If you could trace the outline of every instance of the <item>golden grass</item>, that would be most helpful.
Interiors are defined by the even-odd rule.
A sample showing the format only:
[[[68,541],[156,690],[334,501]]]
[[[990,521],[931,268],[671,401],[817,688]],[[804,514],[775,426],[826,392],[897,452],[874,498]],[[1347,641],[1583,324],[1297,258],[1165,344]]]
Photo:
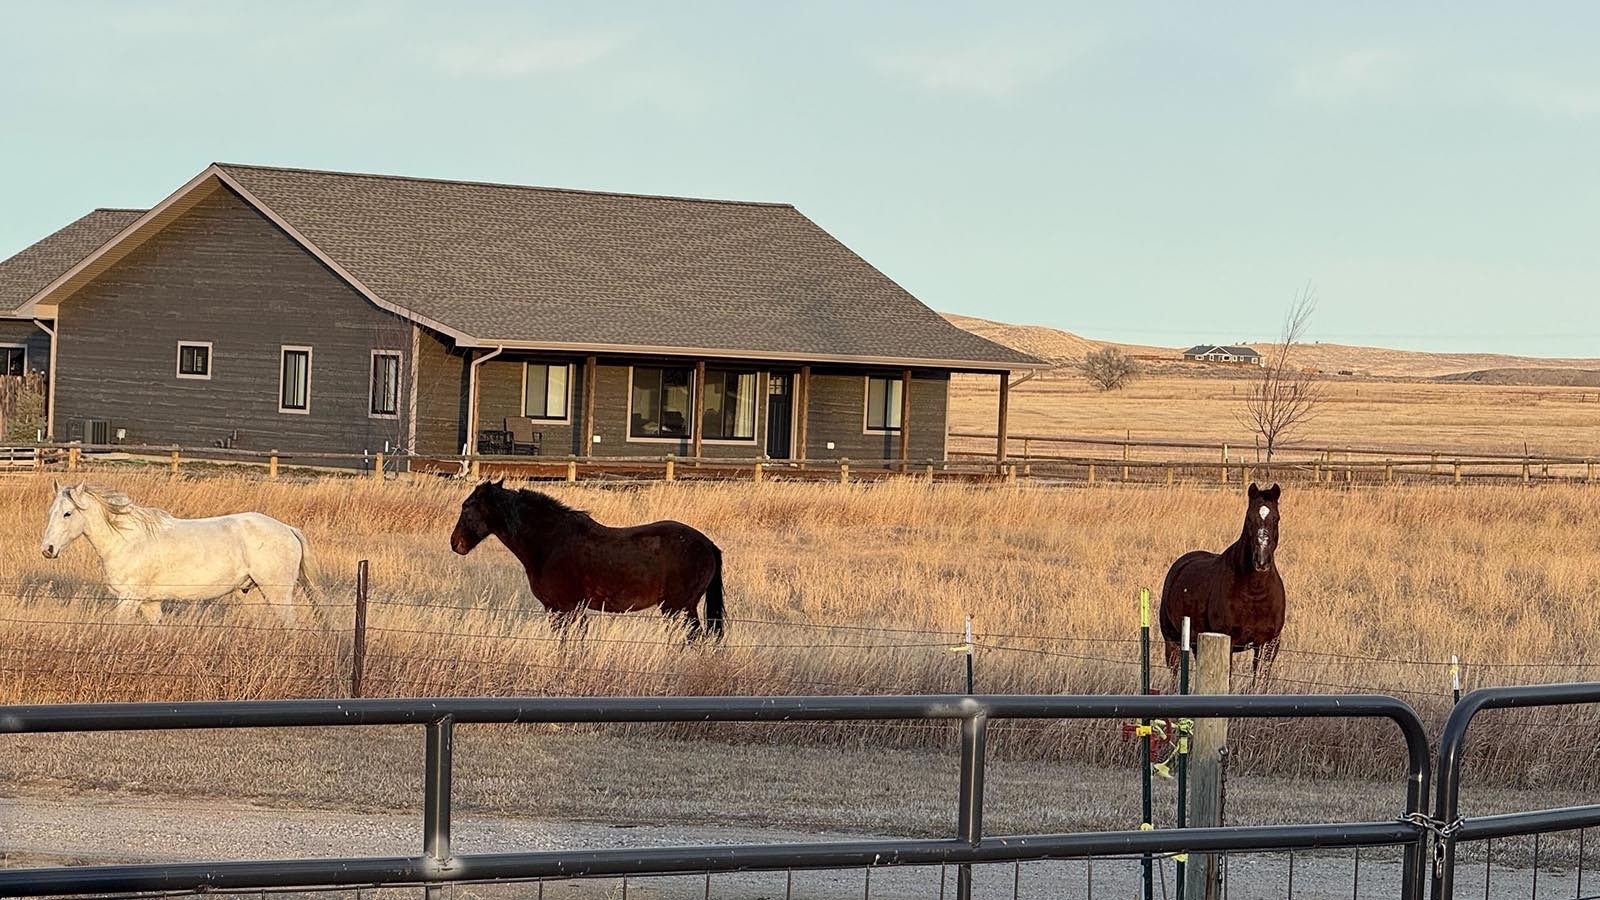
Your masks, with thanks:
[[[1327,382],[1327,399],[1319,415],[1289,439],[1297,443],[1317,446],[1390,448],[1402,451],[1521,454],[1590,456],[1600,451],[1600,391],[1590,388],[1497,386],[1457,383],[1334,381]],[[1102,393],[1080,377],[1054,376],[1029,381],[1012,391],[1010,402],[1011,435],[1029,434],[1177,440],[1232,444],[1235,459],[1254,448],[1253,434],[1238,419],[1249,382],[1241,378],[1162,376],[1139,379],[1124,389]],[[993,434],[996,427],[996,378],[958,375],[952,392],[951,430]],[[1136,450],[1135,458],[1181,458],[1178,451]],[[952,449],[993,450],[993,443],[952,441]]]
[[[185,517],[256,509],[305,528],[317,555],[322,608],[288,631],[264,608],[227,602],[172,608],[161,626],[115,618],[87,545],[49,562],[36,549],[51,485],[47,477],[0,479],[0,520],[13,524],[0,547],[0,702],[342,696],[348,681],[353,575],[358,558],[372,560],[368,685],[378,695],[950,692],[962,688],[962,659],[949,650],[969,613],[979,636],[977,675],[979,692],[1122,692],[1137,688],[1136,590],[1158,587],[1169,561],[1192,547],[1222,548],[1237,531],[1243,504],[1236,494],[1198,488],[1073,490],[887,483],[865,486],[768,483],[553,487],[551,492],[612,524],[672,517],[706,530],[726,551],[730,634],[721,649],[686,649],[678,633],[652,615],[597,619],[583,640],[557,641],[531,597],[518,564],[493,541],[462,559],[446,543],[465,485],[437,479],[375,485],[362,478],[279,484],[230,476],[174,482],[153,474],[107,472],[95,478]],[[1600,516],[1600,489],[1463,487],[1349,491],[1291,489],[1285,493],[1281,562],[1292,599],[1283,655],[1269,689],[1282,692],[1394,691],[1437,720],[1448,704],[1447,659],[1461,656],[1469,685],[1576,678],[1598,662],[1589,649],[1600,632],[1600,551],[1591,526]],[[1399,757],[1365,745],[1385,727],[1321,723],[1287,729],[1262,723],[1239,726],[1238,758],[1245,766],[1281,771],[1394,772]],[[1593,752],[1591,720],[1546,712],[1532,717],[1556,729],[1490,728],[1473,743],[1493,774],[1513,781],[1575,766]],[[997,752],[1048,758],[1127,759],[1113,722],[999,727]],[[913,745],[935,739],[920,725],[771,727],[769,739]]]

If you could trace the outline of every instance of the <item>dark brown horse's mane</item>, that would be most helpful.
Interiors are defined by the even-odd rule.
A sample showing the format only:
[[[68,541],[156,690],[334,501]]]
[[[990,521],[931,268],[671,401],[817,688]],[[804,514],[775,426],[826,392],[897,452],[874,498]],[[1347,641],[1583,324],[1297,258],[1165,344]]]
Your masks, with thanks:
[[[526,520],[547,521],[552,519],[573,518],[593,520],[588,512],[570,506],[561,501],[542,492],[530,489],[508,489],[494,485],[490,485],[500,489],[489,492],[508,524]]]

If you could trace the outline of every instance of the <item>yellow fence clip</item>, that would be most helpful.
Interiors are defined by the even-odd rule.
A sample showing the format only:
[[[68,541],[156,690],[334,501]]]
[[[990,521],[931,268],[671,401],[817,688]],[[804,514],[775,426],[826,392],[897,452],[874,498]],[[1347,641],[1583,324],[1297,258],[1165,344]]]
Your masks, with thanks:
[[[1150,628],[1150,591],[1146,588],[1141,588],[1139,596],[1140,610],[1140,627],[1146,629]]]
[[[1188,861],[1188,853],[1177,853],[1172,857],[1176,862],[1185,863]]]
[[[1140,823],[1140,831],[1153,831],[1154,827],[1151,823],[1147,822]]]
[[[971,616],[966,619],[965,626],[964,643],[954,646],[948,647],[949,651],[970,654],[974,652],[975,644],[973,638]]]

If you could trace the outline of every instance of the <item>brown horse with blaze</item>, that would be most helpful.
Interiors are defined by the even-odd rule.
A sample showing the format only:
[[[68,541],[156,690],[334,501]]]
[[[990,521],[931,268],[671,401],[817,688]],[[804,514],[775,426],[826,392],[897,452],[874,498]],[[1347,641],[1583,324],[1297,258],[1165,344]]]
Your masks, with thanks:
[[[1263,663],[1270,667],[1276,656],[1286,613],[1286,593],[1275,559],[1279,535],[1279,484],[1264,490],[1251,483],[1241,536],[1220,554],[1197,550],[1181,556],[1170,568],[1163,587],[1158,621],[1166,644],[1166,656],[1169,667],[1177,667],[1182,620],[1189,617],[1193,633],[1214,632],[1229,635],[1234,653],[1253,650],[1252,673],[1258,673]]]
[[[724,634],[721,550],[706,536],[690,526],[669,520],[633,527],[611,528],[541,492],[505,489],[502,483],[482,482],[465,500],[451,538],[451,549],[464,556],[492,534],[522,563],[534,596],[550,611],[560,614],[563,627],[586,609],[621,614],[659,606],[663,615],[683,615],[692,641],[706,631],[719,638]],[[705,599],[704,627],[695,609],[702,595]]]

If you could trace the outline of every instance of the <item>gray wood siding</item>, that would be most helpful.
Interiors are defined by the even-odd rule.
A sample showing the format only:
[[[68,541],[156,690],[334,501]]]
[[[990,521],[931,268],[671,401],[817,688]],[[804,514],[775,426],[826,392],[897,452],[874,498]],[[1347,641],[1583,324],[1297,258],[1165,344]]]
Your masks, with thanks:
[[[809,459],[836,459],[840,457],[863,460],[898,459],[900,455],[900,436],[898,432],[864,434],[866,403],[865,372],[814,371],[811,377],[807,447]],[[949,377],[945,372],[915,371],[911,382],[910,458],[918,461],[944,458]],[[832,450],[826,446],[830,441],[836,445]],[[900,373],[884,372],[891,377]]]
[[[60,306],[55,434],[64,438],[69,419],[103,419],[127,431],[127,443],[172,443],[204,447],[237,435],[235,447],[323,452],[372,452],[407,440],[412,324],[374,306],[227,189],[219,189]],[[402,352],[399,417],[387,420],[368,416],[371,351],[388,348]],[[284,344],[312,347],[308,415],[279,412],[280,349]],[[212,376],[208,381],[176,378],[177,344],[179,340],[212,342]]]
[[[0,344],[9,346],[20,345],[26,349],[26,365],[29,372],[49,373],[50,338],[29,320],[9,319],[0,318]]]
[[[417,427],[416,450],[422,454],[454,455],[460,452],[465,439],[465,423],[467,415],[467,378],[465,356],[453,350],[449,339],[423,329],[419,335],[417,361]]]

